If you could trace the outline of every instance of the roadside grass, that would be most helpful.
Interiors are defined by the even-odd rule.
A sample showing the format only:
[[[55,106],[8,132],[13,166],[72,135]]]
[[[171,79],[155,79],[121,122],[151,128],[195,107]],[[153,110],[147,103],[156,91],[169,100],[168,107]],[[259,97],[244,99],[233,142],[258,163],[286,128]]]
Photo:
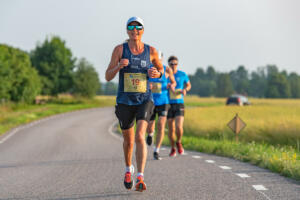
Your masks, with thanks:
[[[91,100],[78,98],[68,97],[64,96],[60,96],[60,97],[49,100],[48,103],[41,105],[34,105],[22,104],[8,103],[0,105],[0,135],[15,127],[38,119],[49,116],[61,113],[73,111],[78,110],[99,107],[112,106],[116,103],[114,102],[115,97],[111,96],[98,96]]]
[[[288,177],[298,180],[300,180],[300,101],[296,100],[276,99],[277,100],[263,99],[250,99],[252,105],[243,107],[237,106],[225,106],[225,99],[189,97],[184,98],[187,106],[194,102],[199,102],[205,105],[206,101],[210,105],[216,106],[206,106],[186,107],[185,114],[183,144],[186,149],[224,156],[251,163]],[[234,133],[227,127],[227,123],[238,113],[247,126],[239,135],[239,142],[236,142]],[[163,143],[165,145],[169,145],[166,131],[166,136]]]

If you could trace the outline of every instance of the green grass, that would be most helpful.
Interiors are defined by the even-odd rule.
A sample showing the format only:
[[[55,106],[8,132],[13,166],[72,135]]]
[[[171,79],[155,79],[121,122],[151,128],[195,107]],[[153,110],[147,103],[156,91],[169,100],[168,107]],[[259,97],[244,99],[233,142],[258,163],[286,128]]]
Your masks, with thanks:
[[[92,100],[83,99],[65,98],[59,98],[51,100],[49,103],[42,105],[35,105],[21,104],[9,103],[0,106],[0,135],[15,127],[38,119],[57,114],[62,113],[78,110],[98,107],[111,106],[115,105],[115,97],[103,96],[99,96]]]

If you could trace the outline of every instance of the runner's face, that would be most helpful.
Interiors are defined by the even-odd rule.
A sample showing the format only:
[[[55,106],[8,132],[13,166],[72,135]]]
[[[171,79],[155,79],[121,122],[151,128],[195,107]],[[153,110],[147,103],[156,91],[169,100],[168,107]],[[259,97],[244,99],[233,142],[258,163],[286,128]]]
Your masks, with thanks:
[[[143,33],[144,33],[144,29],[140,30],[136,30],[136,28],[132,29],[134,30],[127,30],[127,34],[128,34],[130,40],[141,40]],[[132,22],[128,25],[141,25],[137,22]]]
[[[175,74],[177,71],[178,61],[176,60],[171,60],[169,63],[169,65],[172,69]]]

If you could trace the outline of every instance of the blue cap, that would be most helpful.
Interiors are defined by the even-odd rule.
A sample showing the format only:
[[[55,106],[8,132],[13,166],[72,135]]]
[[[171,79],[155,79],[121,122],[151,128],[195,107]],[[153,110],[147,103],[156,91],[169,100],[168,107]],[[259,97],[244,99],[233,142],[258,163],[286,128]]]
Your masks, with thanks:
[[[142,19],[138,17],[134,16],[134,17],[129,18],[126,25],[127,28],[128,24],[130,24],[132,22],[136,22],[140,23],[144,28],[144,24],[143,19]]]

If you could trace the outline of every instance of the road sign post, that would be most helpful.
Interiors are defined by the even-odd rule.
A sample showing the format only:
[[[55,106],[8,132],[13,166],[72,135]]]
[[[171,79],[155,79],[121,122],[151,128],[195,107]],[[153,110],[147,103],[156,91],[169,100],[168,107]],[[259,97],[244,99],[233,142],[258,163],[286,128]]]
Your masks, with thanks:
[[[238,112],[236,115],[227,125],[235,134],[236,143],[237,142],[239,141],[238,136],[238,135],[241,131],[242,130],[246,127],[246,123],[238,116]]]

